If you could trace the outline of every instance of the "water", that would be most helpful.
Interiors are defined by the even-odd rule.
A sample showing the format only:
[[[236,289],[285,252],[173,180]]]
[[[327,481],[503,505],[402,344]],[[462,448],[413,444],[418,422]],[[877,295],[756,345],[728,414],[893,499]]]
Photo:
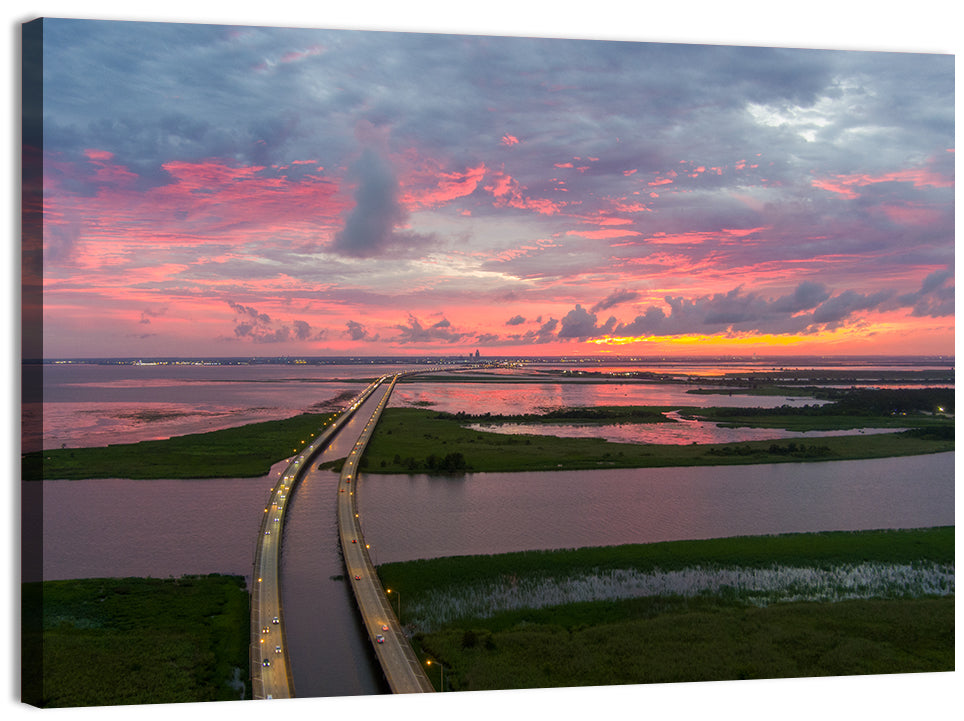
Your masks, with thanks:
[[[253,422],[286,418],[308,411],[319,412],[344,405],[336,403],[340,397],[362,391],[365,381],[404,366],[366,365],[314,366],[263,365],[239,366],[167,365],[157,366],[72,364],[49,364],[42,367],[42,441],[38,436],[41,405],[38,399],[25,398],[24,448],[30,448],[42,443],[43,448],[100,446],[119,442],[135,442],[233,427]],[[38,366],[24,366],[25,373],[36,374]]]
[[[161,438],[289,417],[307,411],[322,411],[338,405],[339,397],[360,391],[365,380],[390,372],[419,367],[415,364],[364,363],[321,365],[136,365],[65,363],[22,366],[28,392],[23,398],[24,449],[94,446]],[[725,372],[771,371],[774,361],[691,360],[681,361],[573,363],[534,363],[523,369],[498,369],[462,373],[467,376],[526,378],[532,383],[400,383],[393,395],[391,406],[426,406],[449,412],[527,413],[566,406],[623,405],[768,407],[822,403],[805,397],[775,397],[747,395],[734,388],[733,394],[702,395],[687,393],[695,384],[630,383],[617,381],[557,383],[543,372],[584,368],[603,373],[640,371],[718,375]],[[930,362],[916,366],[885,360],[842,365],[823,360],[811,366],[837,369],[892,370],[953,368],[953,364]],[[800,368],[804,365],[787,360],[777,367]]]
[[[183,480],[154,480],[102,479],[79,481],[43,481],[43,507],[44,541],[43,570],[45,579],[127,576],[176,577],[186,574],[224,573],[251,578],[257,532],[272,483],[271,475],[258,478]],[[275,475],[285,466],[283,462],[272,467]]]
[[[871,460],[713,467],[467,474],[459,477],[374,475],[363,474],[358,484],[360,518],[376,564],[451,555],[491,554],[515,551],[797,532],[923,527],[954,524],[954,452],[933,455]]]
[[[384,394],[377,392],[360,409],[359,414],[345,425],[345,429],[311,466],[289,501],[282,547],[281,568],[282,598],[285,618],[287,647],[296,697],[311,697],[387,693],[388,689],[373,655],[348,583],[344,578],[344,567],[336,521],[336,502],[339,474],[316,468],[321,463],[347,456],[371,412]]]
[[[765,407],[821,405],[826,402],[807,397],[750,395],[734,389],[731,394],[697,394],[687,393],[691,386],[679,384],[631,383],[556,383],[537,380],[530,383],[442,383],[424,382],[399,384],[392,396],[390,407],[413,406],[454,413],[464,411],[468,413],[487,412],[494,414],[513,414],[538,413],[555,408],[617,405],[692,406]]]

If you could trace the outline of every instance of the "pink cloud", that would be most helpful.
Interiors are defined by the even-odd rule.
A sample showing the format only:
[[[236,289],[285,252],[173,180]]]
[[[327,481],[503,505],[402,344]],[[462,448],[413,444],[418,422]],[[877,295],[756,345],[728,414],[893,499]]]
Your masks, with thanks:
[[[73,246],[77,250],[84,239],[96,237],[102,241],[112,239],[128,245],[137,243],[186,245],[203,242],[225,242],[236,244],[299,231],[306,237],[315,236],[326,223],[337,222],[351,203],[340,194],[338,184],[331,179],[309,174],[297,180],[266,175],[262,166],[239,166],[219,160],[194,162],[174,161],[163,165],[172,180],[169,184],[144,190],[134,187],[137,176],[126,168],[112,163],[110,154],[94,152],[96,170],[92,177],[82,168],[63,163],[51,164],[44,183],[50,192],[45,204],[49,228],[72,228],[75,235]],[[93,187],[94,191],[81,197],[66,190],[67,178]],[[99,244],[103,253],[112,252],[109,245]],[[88,243],[84,248],[87,253],[94,252]]]
[[[511,146],[519,143],[520,142],[518,138],[514,136],[506,134],[502,137],[501,142],[507,146]]]
[[[650,245],[699,245],[715,241],[719,246],[738,242],[742,245],[746,245],[749,237],[768,229],[764,227],[749,228],[723,229],[716,231],[697,231],[682,233],[672,233],[658,232],[645,238],[645,244]]]
[[[937,222],[942,216],[941,212],[932,208],[923,207],[909,203],[900,205],[883,205],[878,209],[883,213],[893,222],[900,224],[904,224],[924,226]]]
[[[495,207],[513,207],[521,209],[533,210],[538,213],[545,215],[553,215],[559,212],[569,204],[565,201],[555,201],[544,198],[534,198],[524,194],[525,188],[513,178],[500,172],[496,174],[496,182],[492,185],[484,186],[484,189],[492,193],[496,197]]]
[[[420,189],[413,189],[403,195],[400,201],[412,211],[420,207],[437,207],[455,199],[467,196],[474,192],[485,175],[487,170],[483,163],[476,167],[468,168],[462,172],[453,172],[449,173],[439,172],[433,173],[432,177],[440,178],[435,187]]]
[[[811,184],[815,187],[842,195],[850,200],[859,197],[858,188],[879,183],[894,182],[911,183],[915,188],[928,187],[953,187],[955,181],[927,168],[914,168],[877,175],[863,174],[837,175],[829,178],[811,180]]]
[[[512,177],[502,173],[498,173],[496,176],[495,183],[492,185],[483,186],[485,190],[492,193],[494,196],[499,197],[507,194],[515,181]]]
[[[125,168],[111,163],[114,155],[107,151],[88,149],[85,154],[96,169],[94,175],[96,182],[103,185],[120,186],[129,185],[138,179],[136,175]]]
[[[652,209],[642,203],[634,202],[627,202],[624,200],[619,200],[614,202],[613,209],[619,212],[628,212],[632,213],[641,212],[652,212]]]
[[[576,235],[592,239],[604,239],[626,237],[643,235],[640,232],[626,229],[620,229],[612,228],[614,229],[593,230],[595,231],[585,230],[573,230],[567,231],[567,235]]]

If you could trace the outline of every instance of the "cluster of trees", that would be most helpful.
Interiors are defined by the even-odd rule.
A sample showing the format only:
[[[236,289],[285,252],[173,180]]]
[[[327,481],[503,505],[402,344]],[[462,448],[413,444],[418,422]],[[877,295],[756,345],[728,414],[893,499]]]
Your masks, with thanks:
[[[752,407],[748,408],[728,407],[706,409],[706,413],[716,417],[781,416],[790,414],[808,416],[891,416],[904,414],[937,413],[954,414],[954,388],[890,389],[844,389],[824,388],[814,392],[816,398],[833,402],[827,404],[796,407],[785,405],[773,408]]]
[[[823,389],[817,394],[818,398],[835,401],[823,409],[836,413],[886,415],[905,413],[930,413],[941,412],[954,414],[954,388],[884,389],[830,389]]]
[[[791,442],[787,445],[783,446],[773,443],[766,449],[759,447],[754,448],[748,445],[735,445],[718,448],[707,449],[707,454],[717,456],[747,456],[766,453],[771,455],[788,456],[799,458],[809,458],[829,456],[834,452],[827,446],[808,445]]]
[[[448,472],[463,472],[471,470],[463,454],[459,452],[455,452],[440,456],[432,454],[423,459],[417,459],[413,457],[402,458],[399,453],[395,455],[393,461],[396,466],[404,466],[407,470],[415,472],[422,471],[447,473]]]

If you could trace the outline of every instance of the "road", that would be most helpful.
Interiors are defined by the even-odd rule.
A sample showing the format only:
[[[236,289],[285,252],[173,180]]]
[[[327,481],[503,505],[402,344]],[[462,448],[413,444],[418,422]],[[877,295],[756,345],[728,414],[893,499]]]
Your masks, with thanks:
[[[376,379],[337,416],[309,438],[301,441],[303,448],[297,449],[268,497],[256,547],[252,595],[250,660],[253,699],[292,698],[295,694],[285,640],[285,630],[279,573],[282,535],[288,496],[301,479],[306,469],[370,397],[380,398],[344,464],[338,484],[339,496],[337,504],[338,530],[347,573],[368,637],[393,693],[418,693],[435,691],[404,634],[372,565],[360,526],[354,489],[357,484],[356,472],[368,441],[398,379],[405,376],[442,369],[435,368],[419,371],[407,371]],[[482,367],[474,365],[462,369]]]
[[[334,419],[324,424],[317,433],[302,441],[302,450],[294,449],[297,454],[293,456],[273,487],[267,500],[256,546],[252,592],[250,661],[251,665],[252,695],[254,699],[277,699],[294,697],[294,693],[286,647],[283,609],[281,599],[279,574],[281,542],[288,496],[314,457],[321,452],[363,403],[385,381],[384,376],[373,382]]]
[[[372,564],[360,525],[355,493],[358,466],[365,448],[381,413],[387,404],[398,374],[387,385],[382,398],[344,464],[339,482],[338,515],[339,534],[347,573],[367,632],[377,658],[393,693],[418,693],[435,691],[402,631]]]

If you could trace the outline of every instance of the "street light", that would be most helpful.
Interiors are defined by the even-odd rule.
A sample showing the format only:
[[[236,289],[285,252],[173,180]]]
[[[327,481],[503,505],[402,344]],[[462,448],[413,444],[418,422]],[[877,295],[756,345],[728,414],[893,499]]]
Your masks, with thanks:
[[[439,667],[440,671],[440,692],[444,692],[444,665],[440,662],[436,662]],[[426,663],[427,667],[432,665],[432,660],[427,658]]]
[[[398,610],[397,614],[399,622],[400,623],[401,622],[400,613],[400,593],[396,591],[395,592],[398,598],[397,602],[398,606]],[[392,589],[386,589],[386,593],[389,594],[393,593]]]

